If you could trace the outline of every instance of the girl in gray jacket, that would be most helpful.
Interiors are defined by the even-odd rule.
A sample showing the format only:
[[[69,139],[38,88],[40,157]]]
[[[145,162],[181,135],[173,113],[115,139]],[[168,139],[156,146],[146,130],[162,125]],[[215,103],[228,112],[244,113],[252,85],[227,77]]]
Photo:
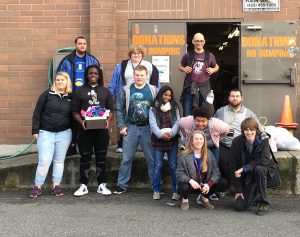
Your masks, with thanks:
[[[197,130],[192,133],[191,138],[187,148],[183,151],[181,156],[178,158],[177,163],[176,178],[177,176],[178,188],[179,192],[182,196],[182,204],[181,208],[185,210],[189,209],[188,197],[190,193],[200,194],[201,203],[205,208],[212,209],[215,207],[210,203],[208,198],[212,193],[224,191],[227,187],[227,181],[222,178],[220,180],[220,173],[217,164],[213,155],[207,148],[207,143],[205,135],[202,131]]]

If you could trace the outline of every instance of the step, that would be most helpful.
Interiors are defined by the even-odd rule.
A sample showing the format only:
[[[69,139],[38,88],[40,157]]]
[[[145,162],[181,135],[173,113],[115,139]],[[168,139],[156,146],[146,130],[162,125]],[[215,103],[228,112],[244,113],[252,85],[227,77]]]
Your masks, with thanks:
[[[35,153],[8,160],[0,161],[0,186],[11,186],[19,188],[32,188],[35,175],[38,158],[37,154]],[[272,194],[274,194],[300,195],[300,152],[296,151],[280,151],[274,154],[278,161],[282,180],[282,184],[281,188],[269,190]],[[149,178],[147,172],[147,166],[142,151],[139,150],[133,160],[132,175],[129,186],[129,188],[150,188]],[[66,157],[64,173],[62,184],[62,187],[74,189],[79,186],[79,155]],[[112,188],[115,186],[120,165],[122,154],[115,152],[116,146],[110,146],[107,155],[107,174],[108,186]],[[167,161],[164,161],[162,176],[163,188],[167,190],[171,188]],[[97,187],[97,184],[95,176],[95,164],[93,161],[92,166],[89,187]],[[52,167],[50,167],[47,179],[46,178],[45,186],[51,186],[51,173]]]

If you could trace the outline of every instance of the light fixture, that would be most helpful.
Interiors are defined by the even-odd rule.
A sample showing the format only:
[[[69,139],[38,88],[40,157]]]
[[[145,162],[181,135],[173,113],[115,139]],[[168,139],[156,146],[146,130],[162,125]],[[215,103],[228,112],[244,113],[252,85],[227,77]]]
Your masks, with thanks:
[[[224,47],[227,47],[228,43],[228,41],[226,41],[221,44],[220,45],[218,49],[220,50],[220,51],[224,49]]]
[[[230,39],[234,37],[238,37],[240,34],[240,32],[237,26],[228,36],[229,39],[230,37]]]

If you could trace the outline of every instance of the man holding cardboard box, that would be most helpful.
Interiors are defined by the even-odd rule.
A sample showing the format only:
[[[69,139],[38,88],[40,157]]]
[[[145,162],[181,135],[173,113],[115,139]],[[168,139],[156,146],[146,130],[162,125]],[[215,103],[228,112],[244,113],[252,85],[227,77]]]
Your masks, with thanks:
[[[86,82],[85,86],[77,90],[72,102],[73,119],[78,122],[79,126],[78,142],[78,146],[81,157],[80,160],[80,187],[74,194],[74,196],[82,196],[88,193],[87,185],[89,180],[89,174],[93,152],[95,153],[96,161],[96,174],[98,185],[97,192],[103,195],[110,195],[111,191],[106,186],[106,155],[109,142],[109,136],[108,129],[109,123],[113,117],[113,107],[114,103],[113,98],[109,90],[103,86],[103,75],[102,71],[98,65],[91,65],[86,68],[84,75],[84,78]]]

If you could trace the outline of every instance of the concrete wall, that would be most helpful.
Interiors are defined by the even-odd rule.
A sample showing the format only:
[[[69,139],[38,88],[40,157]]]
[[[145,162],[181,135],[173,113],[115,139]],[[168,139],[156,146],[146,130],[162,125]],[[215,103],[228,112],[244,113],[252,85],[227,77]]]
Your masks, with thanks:
[[[38,159],[36,154],[32,154],[10,160],[0,161],[0,189],[3,187],[28,188],[33,187],[34,178]],[[282,182],[281,187],[276,189],[269,189],[269,192],[276,195],[300,195],[300,152],[278,152],[274,154],[278,160]],[[133,162],[132,175],[129,188],[148,188],[150,191],[150,185],[147,170],[147,166],[142,152],[137,152]],[[62,183],[63,187],[74,189],[79,186],[79,156],[74,156],[72,157],[68,157],[65,162],[65,168]],[[113,148],[110,148],[107,155],[107,180],[110,188],[114,188],[116,182],[121,160],[121,154],[115,153]],[[171,185],[169,171],[167,161],[165,161],[162,171],[163,189],[166,190],[171,190]],[[91,170],[91,174],[89,186],[96,188],[97,186],[97,182],[95,176],[95,166],[94,163]],[[51,176],[52,168],[50,168],[46,181],[45,187],[51,187]]]

